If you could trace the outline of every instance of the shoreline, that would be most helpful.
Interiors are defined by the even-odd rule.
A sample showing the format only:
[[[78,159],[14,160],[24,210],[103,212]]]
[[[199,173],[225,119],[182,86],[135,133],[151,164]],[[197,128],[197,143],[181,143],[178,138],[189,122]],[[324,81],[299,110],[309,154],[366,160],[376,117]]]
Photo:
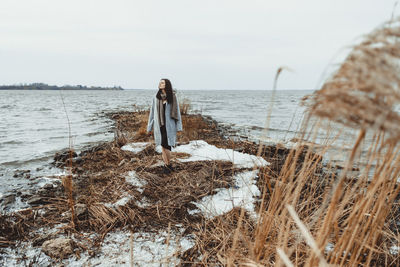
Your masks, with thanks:
[[[80,154],[74,154],[72,162],[75,188],[75,203],[84,202],[79,199],[88,187],[87,181],[89,176],[102,176],[106,179],[110,177],[108,172],[113,172],[113,168],[121,168],[132,163],[132,159],[136,159],[145,156],[150,157],[154,167],[149,166],[144,169],[150,179],[156,175],[162,177],[161,168],[156,164],[160,164],[160,158],[157,154],[148,136],[142,133],[143,119],[147,117],[147,112],[130,112],[123,111],[105,114],[115,122],[116,137],[113,141],[100,143],[80,152]],[[10,214],[1,216],[5,223],[15,217],[24,216],[18,226],[29,232],[41,229],[47,222],[36,219],[33,224],[27,223],[39,213],[43,216],[61,217],[55,225],[68,224],[68,216],[64,216],[68,209],[64,189],[62,185],[62,177],[48,177],[48,183],[44,183],[41,189],[26,200],[32,207]],[[225,136],[227,126],[219,127],[217,122],[208,116],[196,115],[183,115],[187,127],[192,126],[195,130],[187,130],[184,135],[177,137],[181,145],[189,143],[190,139],[201,140],[207,140],[210,145],[215,145],[221,148],[228,148],[234,143]],[[233,165],[223,161],[212,161],[214,166],[210,169],[204,162],[181,164],[177,158],[186,156],[181,153],[173,152],[175,159],[173,163],[177,170],[191,176],[193,173],[185,167],[197,169],[204,179],[213,171],[220,172],[221,181],[212,181],[208,190],[201,194],[215,194],[212,188],[225,188],[234,186],[232,178],[224,175],[232,172]],[[151,144],[137,155],[128,151],[119,150],[117,154],[124,153],[124,157],[116,161],[111,157],[91,160],[100,153],[106,151],[110,154],[115,150],[128,141],[123,139],[129,139],[136,142],[147,142]],[[13,225],[5,237],[5,229],[2,228],[0,241],[4,240],[2,244],[16,245],[27,237],[16,233]],[[69,163],[69,154],[61,151],[54,156],[54,167],[65,168]],[[90,217],[87,204],[78,215],[79,226],[80,232],[88,226],[81,221],[87,221]],[[51,239],[52,235],[47,235],[47,238],[43,238],[43,234],[33,234],[34,245],[39,248],[47,239]],[[241,147],[236,147],[235,151],[244,151],[250,149],[249,143],[243,143]],[[200,219],[195,216],[189,215],[191,223]],[[153,223],[153,227],[165,230],[168,224],[160,228]],[[48,210],[48,207],[57,207],[57,212]],[[93,178],[93,183],[97,183],[100,178]],[[147,223],[143,230],[151,226],[151,223]],[[75,229],[67,229],[69,233],[75,232]],[[142,168],[143,164],[136,164],[137,168]],[[120,175],[128,170],[118,171]],[[99,167],[93,162],[101,162]],[[28,174],[22,170],[21,176]],[[132,195],[138,194],[137,190]],[[181,217],[182,221],[187,219]],[[196,123],[198,127],[193,127]]]
[[[141,260],[143,265],[178,262],[184,266],[192,262],[214,264],[219,263],[217,249],[220,245],[214,242],[215,230],[219,227],[228,233],[233,233],[240,218],[245,218],[249,228],[255,227],[257,212],[263,200],[268,199],[276,183],[275,179],[293,150],[279,145],[266,145],[262,151],[261,158],[257,158],[258,144],[244,140],[237,140],[225,137],[229,127],[221,127],[211,117],[193,114],[182,114],[184,132],[178,134],[178,146],[173,151],[173,166],[176,170],[170,175],[163,174],[161,156],[157,153],[152,140],[145,132],[148,113],[144,111],[123,111],[105,114],[115,122],[114,140],[97,144],[71,156],[68,151],[61,151],[54,156],[54,165],[67,171],[63,176],[47,177],[37,192],[26,199],[32,207],[7,215],[0,215],[0,263],[21,263],[30,264],[39,259],[49,265],[60,263],[73,266],[77,264],[92,264],[105,261],[108,265],[121,264],[128,265],[131,260],[129,250],[146,257],[133,260],[136,264]],[[335,174],[325,171],[320,157],[315,156],[316,165],[315,177],[325,184],[331,179],[335,179]],[[73,224],[67,195],[69,187],[72,191],[75,220]],[[308,148],[303,146],[297,160],[299,169],[307,154]],[[68,166],[71,166],[73,186],[68,186]],[[145,254],[147,249],[156,251],[155,255]],[[115,257],[107,256],[107,252],[114,251]],[[233,196],[231,202],[225,200]],[[118,243],[117,250],[112,249]],[[24,259],[25,254],[31,255]],[[206,253],[208,258],[202,258]]]

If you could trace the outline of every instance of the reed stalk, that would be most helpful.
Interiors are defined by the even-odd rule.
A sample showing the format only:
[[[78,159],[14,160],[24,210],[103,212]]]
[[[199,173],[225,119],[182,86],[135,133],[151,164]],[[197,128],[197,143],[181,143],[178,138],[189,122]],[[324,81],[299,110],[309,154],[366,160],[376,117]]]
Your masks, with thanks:
[[[275,265],[280,266],[364,266],[399,263],[399,256],[390,252],[389,248],[400,241],[400,234],[391,230],[389,226],[397,223],[399,218],[396,207],[400,190],[397,180],[400,175],[400,115],[398,109],[400,102],[400,68],[397,62],[400,58],[400,18],[395,18],[377,28],[356,45],[345,60],[319,90],[304,99],[307,109],[298,138],[297,145],[287,154],[282,167],[278,170],[267,168],[260,170],[261,183],[263,190],[259,208],[259,216],[257,222],[252,222],[241,216],[235,228],[230,230],[222,224],[218,230],[224,232],[230,242],[222,241],[229,247],[222,249],[225,253],[220,262],[229,266],[239,262],[247,266]],[[341,148],[345,160],[343,169],[336,167],[334,162],[327,162],[329,152],[335,148],[335,142],[347,131],[357,132],[350,150]],[[320,144],[316,144],[316,138],[322,130],[328,138]],[[266,137],[272,107],[270,106],[262,138]],[[262,139],[256,155],[262,156],[265,149]],[[243,224],[255,225],[252,231],[244,230]],[[274,93],[281,68],[274,79]],[[245,242],[238,242],[239,237],[248,236]]]
[[[73,195],[72,165],[73,157],[73,146],[72,142],[71,125],[70,121],[63,96],[61,91],[60,90],[60,94],[63,106],[65,112],[68,125],[68,129],[69,151],[69,161],[67,170],[67,174],[62,180],[62,184],[66,192],[68,203],[71,213],[71,224],[72,228],[76,228],[76,221],[77,223],[75,212],[75,201]]]

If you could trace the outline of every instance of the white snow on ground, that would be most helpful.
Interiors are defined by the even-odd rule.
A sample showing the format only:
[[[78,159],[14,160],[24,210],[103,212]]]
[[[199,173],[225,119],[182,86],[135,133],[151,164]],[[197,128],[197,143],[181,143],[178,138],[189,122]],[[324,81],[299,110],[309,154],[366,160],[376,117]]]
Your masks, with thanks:
[[[217,148],[216,146],[208,144],[208,143],[202,140],[195,140],[197,141],[192,141],[185,145],[178,146],[172,151],[186,153],[191,155],[191,157],[183,159],[178,160],[182,162],[196,161],[217,160],[232,161],[236,167],[243,168],[251,168],[255,166],[266,166],[270,164],[267,161],[261,157],[256,156],[235,151],[231,149],[227,149]]]
[[[394,245],[390,247],[389,250],[392,255],[396,255],[399,254],[400,247],[395,245]]]
[[[235,183],[235,187],[226,189],[227,188],[217,189],[217,194],[203,197],[200,201],[194,203],[197,207],[206,217],[211,218],[221,215],[228,212],[235,207],[242,207],[248,211],[252,218],[256,218],[257,214],[254,207],[255,198],[261,194],[258,188],[255,184],[256,183],[255,178],[258,172],[259,171],[245,171],[247,172],[240,173],[234,176]],[[195,209],[191,214],[198,213]]]
[[[202,212],[206,217],[211,218],[227,213],[235,207],[242,207],[246,209],[253,218],[257,217],[254,204],[257,197],[261,194],[256,184],[255,178],[259,170],[255,170],[253,171],[246,171],[238,174],[233,177],[235,184],[234,188],[224,188],[216,189],[217,193],[216,194],[203,197],[200,201],[194,203],[198,209],[190,211],[191,214]],[[231,149],[221,149],[209,144],[201,139],[196,141],[192,141],[188,144],[179,146],[174,149],[175,152],[182,152],[192,155],[188,158],[184,159],[178,159],[182,162],[212,160],[220,160],[231,161],[236,167],[247,168],[251,168],[257,166],[266,166],[270,163],[261,157],[256,156],[235,151]]]
[[[50,266],[51,260],[48,256],[41,252],[41,247],[37,247],[35,248],[31,246],[28,242],[23,242],[14,248],[9,247],[4,249],[4,254],[2,253],[0,260],[0,266]],[[28,264],[35,260],[35,264],[30,265]]]
[[[109,208],[114,208],[122,206],[125,206],[132,198],[132,196],[124,196],[114,203],[105,203],[104,205]]]
[[[141,200],[137,200],[136,203],[137,206],[143,208],[145,208],[153,205],[151,203],[146,197],[142,197],[142,199]]]
[[[125,145],[120,148],[125,151],[129,151],[134,153],[138,153],[144,150],[149,144],[148,142],[138,142],[134,143],[130,143]]]
[[[144,191],[144,188],[147,183],[147,182],[139,177],[135,171],[129,171],[125,177],[126,182],[137,187],[136,189],[141,193]],[[136,204],[140,207],[145,208],[143,207],[147,207],[151,205],[149,201],[144,197],[140,200],[136,200]],[[127,203],[126,201],[125,205]]]
[[[133,260],[134,266],[175,266],[180,263],[176,256],[177,254],[190,248],[194,245],[194,241],[189,237],[180,238],[177,234],[171,233],[168,238],[168,232],[162,232],[157,234],[153,233],[134,233],[132,245],[133,251]],[[107,234],[102,245],[100,254],[96,257],[90,258],[86,253],[81,255],[81,259],[77,260],[74,256],[70,258],[65,262],[67,266],[131,266],[131,256],[130,252],[131,250],[130,233],[126,231],[120,231]]]
[[[132,197],[126,196],[128,197],[124,197],[120,199],[116,202],[113,204],[116,206],[124,206],[128,203],[131,198]]]
[[[174,266],[180,263],[176,257],[179,251],[182,252],[194,246],[194,239],[190,236],[181,237],[179,233],[171,233],[169,239],[166,231],[159,233],[133,233],[133,258],[134,266]],[[252,217],[256,217],[255,206],[255,197],[260,196],[260,192],[255,184],[255,180],[258,170],[246,171],[234,175],[235,187],[227,189],[223,188],[216,189],[217,193],[211,196],[205,196],[194,204],[199,208],[189,213],[201,212],[208,218],[224,214],[235,207],[244,207]],[[130,257],[130,231],[118,231],[107,235],[96,258],[89,256],[87,252],[82,253],[79,260],[74,255],[62,262],[67,266],[131,266]],[[232,161],[237,168],[251,168],[257,166],[266,166],[270,164],[262,158],[228,149],[221,149],[200,140],[176,147],[173,151],[186,153],[192,155],[188,158],[179,160],[183,162],[192,161],[219,160]],[[43,265],[49,263],[50,259],[42,253],[40,248],[33,248],[27,244],[24,250],[29,259],[37,258]],[[25,253],[21,251],[13,251],[9,249],[8,254],[3,254],[4,258],[0,259],[0,263],[6,263],[6,266],[15,266],[19,257]],[[141,190],[147,184],[133,171],[129,171],[125,177],[126,181]],[[124,150],[131,151],[137,153],[144,149],[148,143],[135,143],[124,146]],[[113,208],[127,204],[133,197],[127,195],[122,195],[120,199],[114,203],[107,203],[106,205]],[[146,206],[150,204],[144,198],[140,204]]]
[[[132,244],[133,252],[133,266],[175,266],[180,263],[176,256],[180,253],[194,246],[194,241],[192,237],[187,237],[181,238],[179,234],[173,233],[162,232],[157,234],[153,233],[137,233],[133,234]],[[131,233],[127,231],[116,231],[118,232],[109,233],[105,238],[98,254],[94,257],[89,256],[87,252],[82,253],[79,260],[76,256],[71,256],[62,262],[62,266],[76,267],[87,266],[131,266],[131,244],[130,239]],[[52,266],[52,259],[42,252],[40,247],[33,247],[25,241],[15,248],[6,248],[5,252],[0,259],[0,266],[27,266],[35,261],[34,266]],[[25,257],[25,261],[21,260]]]
[[[129,171],[127,175],[125,178],[126,182],[137,187],[137,189],[141,194],[143,191],[143,189],[147,183],[146,181],[139,178],[135,171]]]

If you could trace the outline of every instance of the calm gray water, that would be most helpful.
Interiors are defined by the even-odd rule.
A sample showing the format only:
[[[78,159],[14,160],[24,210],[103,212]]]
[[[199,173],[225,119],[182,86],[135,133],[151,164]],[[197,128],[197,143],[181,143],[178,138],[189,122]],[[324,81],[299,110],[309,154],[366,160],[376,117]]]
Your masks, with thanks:
[[[97,142],[110,140],[114,137],[111,128],[113,122],[102,115],[107,112],[121,110],[133,110],[135,105],[140,108],[148,108],[156,90],[127,90],[123,91],[0,91],[0,178],[2,185],[0,189],[0,195],[29,183],[26,179],[12,178],[16,169],[31,169],[31,177],[56,174],[62,171],[51,167],[50,162],[56,152],[68,147],[69,143],[68,134],[68,125],[61,97],[62,93],[71,125],[73,145],[76,150]],[[190,100],[193,111],[212,116],[218,122],[230,125],[240,130],[241,134],[253,138],[257,138],[265,124],[267,112],[272,102],[271,91],[230,91],[178,91],[178,99],[186,98]],[[271,118],[269,136],[274,139],[284,139],[288,140],[293,137],[302,116],[303,108],[298,105],[302,97],[313,91],[278,91],[273,102],[273,110]]]

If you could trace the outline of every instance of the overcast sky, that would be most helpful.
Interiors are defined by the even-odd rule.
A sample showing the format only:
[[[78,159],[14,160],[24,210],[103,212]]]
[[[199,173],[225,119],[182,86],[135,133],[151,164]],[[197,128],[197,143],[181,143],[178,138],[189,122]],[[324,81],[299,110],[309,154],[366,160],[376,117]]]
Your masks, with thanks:
[[[284,0],[277,1],[261,0],[204,0],[200,1],[184,0],[153,1],[117,0],[0,0],[0,84],[10,84],[40,82],[59,85],[70,84],[79,84],[91,86],[108,86],[119,85],[125,88],[136,88],[155,89],[160,78],[170,78],[174,87],[181,89],[270,89],[276,69],[280,66],[288,66],[294,71],[283,73],[279,81],[279,89],[313,89],[317,87],[323,70],[331,63],[338,63],[348,52],[345,48],[358,40],[360,36],[369,32],[386,20],[390,19],[395,1],[389,0]]]

